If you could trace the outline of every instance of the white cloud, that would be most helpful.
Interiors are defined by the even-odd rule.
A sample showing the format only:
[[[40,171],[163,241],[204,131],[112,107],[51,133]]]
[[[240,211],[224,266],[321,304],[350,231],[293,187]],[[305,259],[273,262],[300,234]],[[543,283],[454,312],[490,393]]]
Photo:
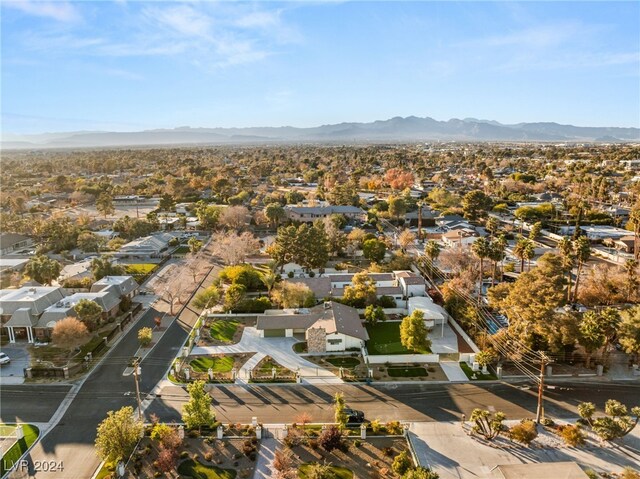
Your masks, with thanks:
[[[300,38],[296,31],[283,23],[282,10],[270,10],[248,4],[197,2],[144,4],[129,2],[121,11],[120,16],[92,25],[83,24],[76,27],[24,32],[22,39],[27,48],[54,54],[67,54],[102,57],[143,57],[160,56],[173,57],[180,61],[186,61],[210,71],[219,68],[262,61],[282,50],[282,46],[297,42]]]
[[[210,32],[211,24],[210,18],[203,12],[186,5],[174,7],[145,8],[142,13],[149,19],[155,22],[162,27],[170,29],[172,33],[189,37],[208,37]]]
[[[37,16],[52,18],[61,22],[74,22],[80,20],[82,16],[75,6],[68,2],[64,1],[42,1],[20,0],[3,1],[3,6],[19,10],[27,14]]]

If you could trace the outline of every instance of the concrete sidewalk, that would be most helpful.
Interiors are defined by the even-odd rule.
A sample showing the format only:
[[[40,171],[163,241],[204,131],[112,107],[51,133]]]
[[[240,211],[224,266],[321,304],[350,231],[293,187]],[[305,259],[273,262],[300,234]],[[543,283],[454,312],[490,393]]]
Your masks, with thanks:
[[[274,438],[263,438],[260,442],[256,464],[253,476],[253,479],[268,479],[272,478],[274,473],[273,462],[275,456],[275,452],[281,445],[280,441]]]
[[[457,361],[442,361],[439,363],[449,381],[462,382],[468,382],[469,380]]]

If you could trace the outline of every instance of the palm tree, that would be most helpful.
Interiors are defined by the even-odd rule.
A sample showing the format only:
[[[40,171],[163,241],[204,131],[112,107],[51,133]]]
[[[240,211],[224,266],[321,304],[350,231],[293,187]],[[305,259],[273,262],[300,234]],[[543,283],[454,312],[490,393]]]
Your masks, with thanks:
[[[524,252],[524,257],[527,261],[527,271],[530,271],[531,265],[531,260],[534,258],[535,254],[535,244],[532,240],[528,239],[527,238],[526,246]]]
[[[486,230],[490,233],[490,237],[493,238],[499,229],[500,225],[500,221],[496,218],[494,216],[490,216],[487,220],[485,226]]]
[[[434,262],[436,261],[441,251],[441,247],[440,244],[433,240],[429,240],[426,244],[424,250],[425,254],[429,260],[430,275],[433,275]]]
[[[577,273],[574,291],[573,296],[574,303],[578,297],[578,291],[580,279],[581,272],[584,265],[589,259],[591,255],[591,250],[590,243],[588,238],[584,236],[580,236],[574,243],[574,251],[577,262]]]
[[[422,209],[424,205],[424,201],[420,200],[415,204],[417,204],[418,212],[417,224],[418,228],[418,240],[421,241],[422,239]]]
[[[489,257],[491,249],[490,243],[484,238],[480,237],[472,244],[472,250],[475,255],[479,258],[480,262],[480,269],[479,288],[478,301],[480,302],[482,295],[482,290],[484,259]]]
[[[574,249],[573,242],[567,237],[563,237],[558,243],[558,249],[560,253],[562,260],[562,264],[563,268],[567,273],[568,278],[567,297],[567,302],[570,302],[571,298],[571,293],[572,289],[571,287],[572,271],[574,264]]]
[[[493,261],[492,286],[495,284],[495,279],[497,275],[497,268],[498,262],[500,262],[504,259],[506,246],[500,240],[496,240],[490,243],[489,259]]]
[[[514,255],[521,261],[521,265],[520,272],[524,272],[524,264],[526,257],[526,251],[529,240],[521,236],[517,241],[513,250]]]

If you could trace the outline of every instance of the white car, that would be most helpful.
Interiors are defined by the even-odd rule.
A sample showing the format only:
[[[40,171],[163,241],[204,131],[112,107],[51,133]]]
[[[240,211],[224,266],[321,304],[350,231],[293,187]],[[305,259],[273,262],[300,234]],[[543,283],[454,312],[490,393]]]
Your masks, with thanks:
[[[10,363],[11,359],[5,354],[7,353],[0,352],[0,365],[2,365]]]

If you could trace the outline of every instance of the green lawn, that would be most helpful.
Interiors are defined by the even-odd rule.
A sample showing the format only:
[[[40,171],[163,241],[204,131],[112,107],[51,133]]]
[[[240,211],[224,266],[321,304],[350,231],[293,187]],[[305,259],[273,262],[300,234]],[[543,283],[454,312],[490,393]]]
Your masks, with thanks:
[[[0,436],[8,436],[13,434],[16,428],[16,425],[12,425],[0,424]]]
[[[9,468],[11,468],[37,439],[39,435],[39,429],[35,426],[28,424],[23,424],[24,437],[11,446],[2,457],[0,464],[0,476],[5,474]],[[5,427],[12,425],[3,425]]]
[[[128,264],[124,265],[126,273],[132,275],[147,275],[151,273],[157,269],[158,265],[153,263],[141,263],[137,264]]]
[[[400,322],[384,322],[366,326],[370,338],[367,344],[367,349],[370,355],[376,355],[409,354],[415,353],[422,354],[427,354],[431,352],[429,349],[410,351],[403,346],[400,339]]]
[[[472,368],[464,361],[459,363],[461,368],[470,380],[475,380],[472,377],[474,373]],[[492,373],[487,374],[483,374],[480,372],[475,372],[476,380],[497,380],[497,376]]]
[[[177,471],[181,476],[190,477],[194,479],[235,479],[237,472],[234,470],[228,469],[224,469],[214,466],[206,466],[191,459],[183,462],[178,466]]]
[[[347,468],[336,466],[330,466],[330,470],[333,472],[335,479],[353,479],[353,472]],[[309,476],[307,475],[311,468],[312,464],[302,464],[298,469],[298,477],[301,479],[308,479]]]
[[[232,320],[219,320],[213,322],[210,328],[210,332],[212,339],[213,339],[228,343],[232,342],[234,336],[240,324],[238,321]]]
[[[304,342],[299,342],[294,344],[293,347],[294,352],[299,354],[300,353],[306,353],[307,351],[307,345],[306,341]]]
[[[224,373],[229,372],[233,369],[234,363],[234,358],[230,356],[216,357],[207,357],[203,356],[195,359],[190,362],[190,365],[194,372],[208,372],[209,367],[216,373]]]
[[[428,376],[427,368],[421,367],[389,367],[387,370],[389,377],[424,377]]]
[[[171,254],[178,255],[182,254],[184,255],[188,254],[190,251],[190,247],[185,245],[183,245],[179,247]]]
[[[360,364],[359,358],[347,357],[335,357],[331,358],[326,358],[325,360],[333,365],[337,367],[342,367],[352,369],[350,368],[354,368]]]

